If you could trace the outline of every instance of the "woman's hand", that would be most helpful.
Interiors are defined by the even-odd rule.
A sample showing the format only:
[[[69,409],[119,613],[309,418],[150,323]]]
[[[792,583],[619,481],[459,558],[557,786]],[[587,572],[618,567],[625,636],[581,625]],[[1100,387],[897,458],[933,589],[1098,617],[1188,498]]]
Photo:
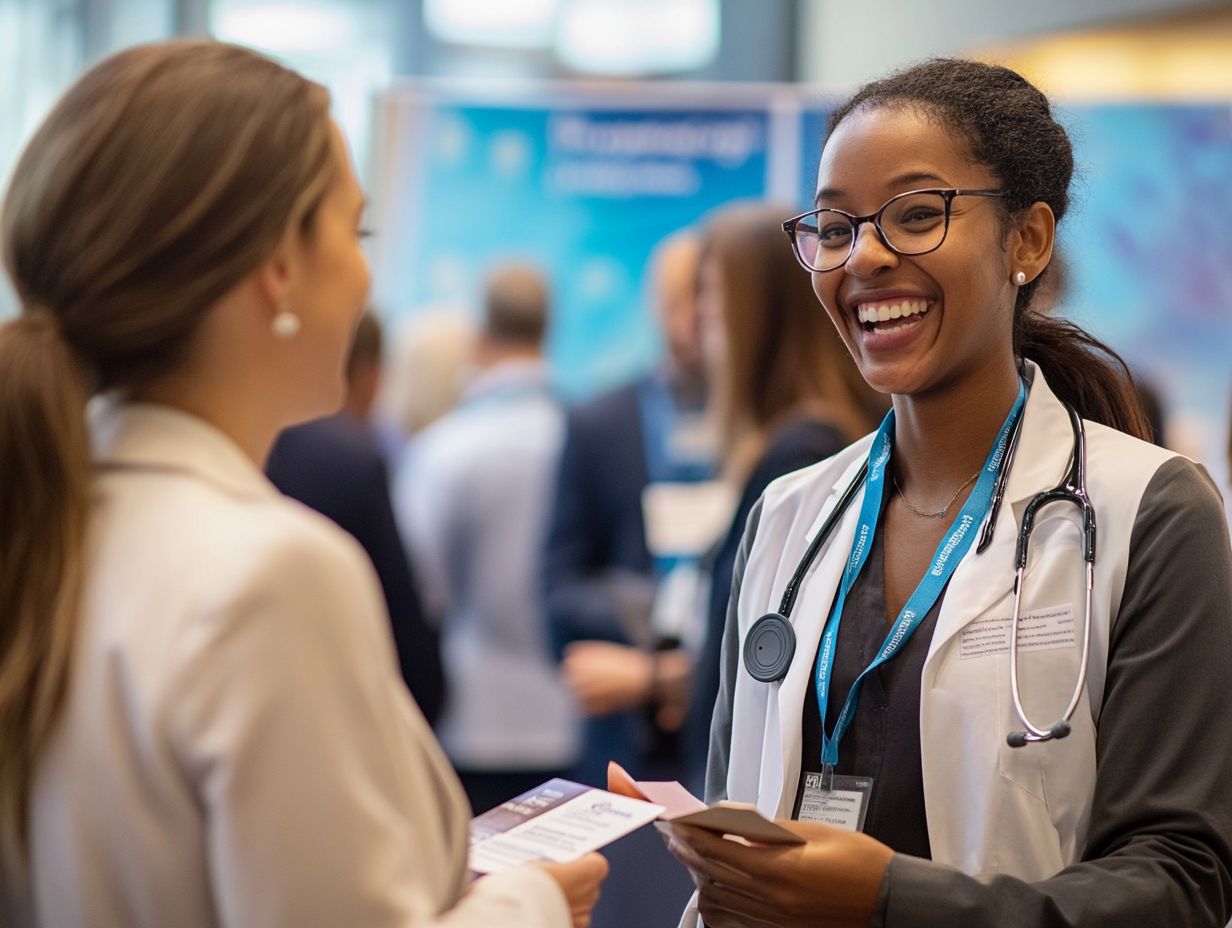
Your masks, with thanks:
[[[806,838],[806,844],[791,846],[746,846],[701,828],[679,825],[666,827],[669,849],[690,871],[699,891],[699,908],[707,928],[745,928],[751,926],[781,928],[866,928],[874,912],[892,850],[869,836],[821,824],[783,821],[777,822]]]
[[[590,922],[591,913],[599,898],[601,885],[608,873],[608,862],[600,854],[592,852],[577,860],[564,863],[540,862],[533,865],[545,870],[558,884],[565,896],[569,906],[574,928],[587,928]]]
[[[637,707],[648,703],[652,692],[654,665],[652,655],[635,648],[603,641],[581,641],[570,644],[565,649],[562,670],[565,682],[573,692],[584,712],[589,715],[602,715]]]
[[[563,676],[585,714],[594,716],[635,709],[655,701],[656,722],[663,731],[679,730],[688,708],[692,664],[689,656],[682,648],[652,654],[633,647],[602,641],[579,641],[566,646],[562,667]]]
[[[582,641],[570,644],[565,649],[562,670],[564,679],[586,715],[597,716],[639,707],[648,702],[652,693],[654,665],[651,655],[636,648],[602,641]]]

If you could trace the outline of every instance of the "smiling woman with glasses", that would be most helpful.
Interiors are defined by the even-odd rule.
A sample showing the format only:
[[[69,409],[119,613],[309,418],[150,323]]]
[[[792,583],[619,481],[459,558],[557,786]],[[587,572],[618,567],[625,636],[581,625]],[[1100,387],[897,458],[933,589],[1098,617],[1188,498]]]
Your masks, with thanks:
[[[900,255],[915,256],[928,253],[940,247],[948,232],[954,198],[961,196],[1004,197],[1003,190],[936,188],[909,191],[893,196],[874,213],[862,216],[856,216],[838,209],[823,208],[805,212],[784,222],[783,227],[790,239],[795,256],[805,269],[818,272],[834,270],[845,264],[853,249],[862,223],[872,223],[885,247]]]
[[[818,171],[817,207],[782,224],[820,302],[867,383],[893,400],[879,429],[825,461],[772,482],[749,514],[732,581],[711,730],[706,800],[750,803],[800,838],[798,847],[746,846],[688,825],[667,825],[671,850],[690,871],[699,891],[681,928],[802,928],[1111,928],[1128,924],[1224,927],[1232,910],[1232,725],[1226,709],[1227,666],[1232,662],[1232,553],[1218,491],[1201,466],[1152,444],[1127,371],[1113,351],[1041,305],[1058,223],[1068,211],[1073,159],[1069,140],[1041,92],[1009,69],[967,61],[937,59],[868,85],[833,112]]]

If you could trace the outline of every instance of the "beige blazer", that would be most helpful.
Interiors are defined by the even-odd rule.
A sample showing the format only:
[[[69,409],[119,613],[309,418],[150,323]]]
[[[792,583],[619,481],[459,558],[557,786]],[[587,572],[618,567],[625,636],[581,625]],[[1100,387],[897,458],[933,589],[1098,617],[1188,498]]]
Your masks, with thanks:
[[[522,869],[466,885],[468,807],[460,787],[399,676],[377,580],[360,547],[330,522],[281,496],[229,438],[195,417],[164,407],[103,402],[91,414],[97,473],[88,539],[87,571],[69,699],[54,739],[37,772],[30,808],[32,847],[28,878],[5,874],[10,907],[22,888],[24,912],[0,920],[18,926],[132,928],[468,926],[570,926],[565,897],[543,871]]]

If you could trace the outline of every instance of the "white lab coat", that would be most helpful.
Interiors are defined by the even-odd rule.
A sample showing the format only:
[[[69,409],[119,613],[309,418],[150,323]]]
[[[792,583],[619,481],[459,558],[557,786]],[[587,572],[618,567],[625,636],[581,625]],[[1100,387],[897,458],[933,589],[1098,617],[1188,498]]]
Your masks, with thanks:
[[[932,859],[974,875],[999,873],[1031,881],[1045,879],[1077,859],[1082,849],[1095,783],[1097,726],[1107,666],[1110,629],[1120,606],[1134,518],[1151,477],[1174,454],[1089,421],[1086,425],[1088,489],[1098,522],[1090,669],[1069,738],[1019,749],[1008,748],[1005,735],[1022,727],[1015,714],[1010,690],[1008,653],[963,656],[963,631],[979,620],[1007,618],[1012,614],[1015,545],[1022,512],[1033,495],[1058,485],[1068,468],[1073,441],[1068,415],[1035,365],[1030,365],[1032,382],[1020,439],[991,546],[981,555],[973,544],[950,579],[922,675],[920,722],[923,786]],[[820,638],[856,531],[862,493],[850,505],[802,588],[792,615],[797,638],[794,662],[782,684],[760,684],[740,669],[735,683],[728,798],[753,803],[768,817],[790,817],[800,774],[801,714]],[[809,543],[866,458],[871,435],[828,460],[778,480],[768,488],[739,595],[740,645],[752,623],[777,606]],[[1041,509],[1031,539],[1023,612],[1072,604],[1076,642],[1070,647],[1019,651],[1019,669],[1023,704],[1035,724],[1051,724],[1067,706],[1078,672],[1085,577],[1078,510],[1070,504]],[[694,900],[681,923],[691,925],[696,912]]]
[[[6,873],[8,903],[28,910],[0,923],[61,928],[207,928],[504,926],[567,928],[571,923],[564,897],[545,872],[515,871],[466,886],[468,804],[398,673],[379,586],[361,548],[329,521],[282,497],[231,440],[201,420],[163,406],[103,404],[92,420],[97,470],[89,531],[84,592],[68,703],[35,778],[30,808],[31,874],[28,882]]]

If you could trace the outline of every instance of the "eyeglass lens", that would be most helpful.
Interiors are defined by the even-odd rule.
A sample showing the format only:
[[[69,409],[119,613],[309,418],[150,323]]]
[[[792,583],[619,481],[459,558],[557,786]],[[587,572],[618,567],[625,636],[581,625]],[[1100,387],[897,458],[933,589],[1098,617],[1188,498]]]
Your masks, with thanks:
[[[912,255],[925,253],[939,247],[946,234],[946,200],[942,194],[921,192],[896,197],[884,205],[875,219],[889,247],[900,254]],[[799,221],[795,228],[795,241],[801,257],[813,269],[819,271],[831,270],[843,265],[852,251],[856,230],[851,218],[835,210],[823,210]]]

